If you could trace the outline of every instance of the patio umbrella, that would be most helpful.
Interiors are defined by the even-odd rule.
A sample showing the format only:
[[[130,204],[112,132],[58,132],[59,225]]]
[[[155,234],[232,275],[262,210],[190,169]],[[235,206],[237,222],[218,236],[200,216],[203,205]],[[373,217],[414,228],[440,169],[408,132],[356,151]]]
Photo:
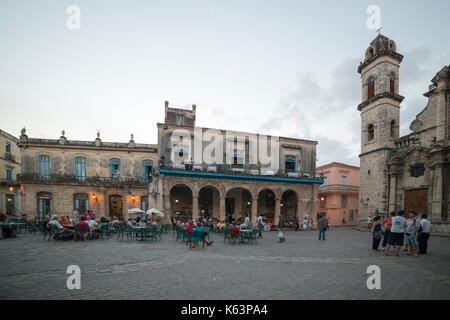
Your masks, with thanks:
[[[140,214],[145,213],[144,211],[138,208],[135,208],[128,210],[128,213],[133,214]]]
[[[146,214],[151,215],[162,217],[164,217],[164,213],[163,213],[160,211],[154,208],[152,208],[148,210],[147,209]]]

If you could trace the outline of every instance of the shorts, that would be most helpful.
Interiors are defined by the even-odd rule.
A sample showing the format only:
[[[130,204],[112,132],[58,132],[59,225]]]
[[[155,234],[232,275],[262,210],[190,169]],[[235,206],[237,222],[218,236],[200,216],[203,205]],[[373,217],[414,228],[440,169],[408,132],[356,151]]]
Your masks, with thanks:
[[[403,246],[404,238],[404,233],[400,233],[392,232],[390,234],[389,241],[389,245]]]
[[[407,233],[405,239],[406,244],[412,244],[414,246],[418,246],[419,244],[418,240],[418,236],[413,234],[414,233]]]

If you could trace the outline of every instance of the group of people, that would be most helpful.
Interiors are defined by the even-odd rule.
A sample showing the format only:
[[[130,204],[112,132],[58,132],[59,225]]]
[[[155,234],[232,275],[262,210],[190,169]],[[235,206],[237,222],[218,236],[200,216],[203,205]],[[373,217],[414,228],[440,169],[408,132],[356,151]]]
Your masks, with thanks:
[[[120,222],[116,216],[109,217],[109,220],[102,216],[99,224],[95,219],[95,215],[92,211],[88,210],[83,215],[77,208],[72,215],[72,217],[68,216],[63,216],[59,217],[56,215],[45,215],[44,220],[43,226],[48,230],[50,225],[54,225],[59,230],[63,230],[63,239],[69,240],[73,238],[77,227],[82,226],[87,226],[83,228],[77,228],[79,233],[89,233],[92,238],[98,238],[100,229],[101,229],[102,225],[112,224]]]
[[[205,226],[208,227],[208,225],[212,225],[212,219],[206,220],[208,219],[204,218],[197,221],[189,220],[188,222],[184,223],[180,221],[177,222],[177,226],[178,226],[185,230],[189,233],[192,234],[194,231],[204,233],[205,236],[207,233]],[[201,237],[195,235],[190,237],[194,248],[198,247],[198,242],[202,240]],[[213,240],[208,240],[203,237],[203,241],[209,246],[213,243]]]
[[[407,254],[416,257],[419,255],[427,253],[428,241],[432,228],[432,224],[427,218],[427,214],[421,214],[419,218],[417,213],[413,211],[408,211],[408,218],[404,218],[404,212],[401,210],[397,212],[391,212],[388,218],[382,220],[381,216],[374,216],[371,229],[373,235],[372,246],[373,251],[379,251],[380,242],[382,241],[382,249],[387,256],[392,245],[394,249],[395,255],[398,256],[402,246],[406,246],[404,250]]]

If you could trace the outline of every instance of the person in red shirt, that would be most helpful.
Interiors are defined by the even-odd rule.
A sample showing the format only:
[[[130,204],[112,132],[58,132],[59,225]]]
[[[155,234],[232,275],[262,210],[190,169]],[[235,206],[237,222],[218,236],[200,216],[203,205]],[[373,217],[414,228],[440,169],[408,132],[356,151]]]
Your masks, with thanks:
[[[384,226],[384,233],[382,245],[382,251],[385,251],[385,248],[388,243],[390,234],[390,230],[392,225],[392,219],[393,215],[392,211],[389,215],[388,219],[387,217],[382,223],[383,228]]]
[[[187,229],[188,233],[191,233],[195,227],[194,223],[191,221],[190,220],[187,226],[186,227],[186,231]]]
[[[232,227],[230,229],[230,238],[237,238],[239,237],[239,233],[240,229],[236,226],[236,223],[233,223]],[[234,230],[234,232],[231,232],[231,230]]]
[[[86,214],[85,215],[86,219],[89,215],[93,221],[95,219],[95,215],[91,210],[87,210]]]

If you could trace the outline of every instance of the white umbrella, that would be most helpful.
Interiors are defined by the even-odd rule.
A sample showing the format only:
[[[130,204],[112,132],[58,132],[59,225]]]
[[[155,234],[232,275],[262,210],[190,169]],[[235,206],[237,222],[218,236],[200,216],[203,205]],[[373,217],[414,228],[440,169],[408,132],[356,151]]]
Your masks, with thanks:
[[[144,211],[138,208],[135,208],[128,210],[128,213],[133,214],[140,214],[145,213]]]
[[[147,209],[146,214],[151,215],[159,216],[160,217],[164,217],[164,213],[163,213],[160,211],[154,208],[152,208],[148,210]]]

